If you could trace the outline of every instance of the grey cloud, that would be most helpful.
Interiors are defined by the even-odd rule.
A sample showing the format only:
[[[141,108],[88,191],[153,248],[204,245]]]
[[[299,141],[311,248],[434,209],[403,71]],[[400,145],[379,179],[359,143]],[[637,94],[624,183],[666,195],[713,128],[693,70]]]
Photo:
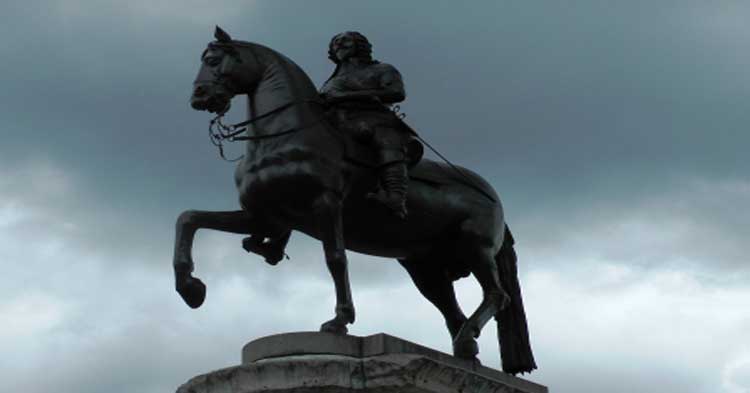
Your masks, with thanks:
[[[273,268],[238,248],[241,237],[207,231],[199,233],[195,250],[197,267],[210,288],[205,307],[195,312],[184,307],[171,287],[170,259],[174,220],[183,209],[229,210],[238,208],[230,165],[218,160],[205,135],[208,115],[192,111],[186,103],[199,56],[217,23],[237,38],[260,42],[289,55],[319,84],[333,70],[324,53],[330,35],[343,30],[358,29],[372,39],[376,58],[397,65],[407,81],[406,119],[446,155],[486,176],[500,193],[517,240],[532,332],[542,369],[530,377],[550,384],[554,391],[600,391],[617,383],[625,389],[705,392],[722,384],[719,369],[695,359],[710,358],[724,365],[743,358],[727,344],[744,338],[731,324],[748,327],[743,310],[721,307],[722,325],[704,327],[720,341],[712,358],[703,340],[696,350],[689,341],[644,357],[638,347],[588,352],[588,359],[571,359],[570,342],[608,348],[619,328],[626,338],[649,327],[620,319],[597,302],[599,322],[584,318],[576,328],[592,341],[577,337],[566,319],[585,312],[585,301],[555,302],[566,290],[582,298],[601,297],[617,308],[642,291],[645,278],[676,271],[699,283],[676,287],[706,293],[736,291],[698,304],[703,312],[746,299],[747,175],[748,115],[745,107],[750,91],[746,70],[750,57],[744,49],[750,29],[735,17],[748,11],[741,3],[706,4],[690,1],[600,3],[432,2],[413,12],[394,2],[358,3],[229,2],[219,5],[131,2],[126,5],[40,1],[3,8],[0,116],[3,120],[0,159],[0,255],[4,270],[0,308],[24,304],[34,297],[64,319],[38,336],[57,349],[64,368],[51,379],[72,390],[167,390],[196,373],[237,362],[238,347],[249,338],[281,331],[312,329],[331,315],[333,290],[317,241],[295,234],[288,252],[293,259]],[[439,314],[418,293],[395,262],[351,254],[353,290],[360,315],[352,333],[365,334],[383,330],[447,351],[449,347]],[[135,386],[121,374],[112,353],[125,353],[143,384]],[[482,338],[482,361],[498,365],[494,335],[489,327]],[[476,285],[467,279],[459,284],[467,310],[479,299]],[[30,372],[13,375],[19,389],[46,390]],[[32,372],[52,366],[45,352],[35,352],[25,364]],[[685,327],[667,318],[656,318],[660,338]],[[659,298],[637,304],[657,314],[675,307]],[[741,365],[724,385],[746,387]],[[540,285],[540,277],[552,277],[570,287]],[[230,120],[242,120],[245,115],[235,108]],[[141,290],[133,298],[122,297],[135,287]],[[204,359],[170,363],[166,358]],[[82,373],[93,367],[98,379]],[[153,371],[166,362],[161,377]],[[666,279],[653,285],[672,286]]]
[[[566,210],[556,211],[545,209],[517,220],[515,230],[521,252],[528,252],[528,264],[562,263],[573,266],[583,260],[598,259],[645,269],[666,268],[687,271],[705,279],[740,285],[746,284],[750,273],[745,242],[747,226],[750,221],[746,208],[750,195],[747,181],[743,179],[693,179],[672,183],[657,192],[638,194],[629,194],[627,198],[595,202],[585,201]],[[559,254],[565,254],[569,260],[560,259]]]
[[[553,187],[568,195],[579,186],[604,181],[612,174],[625,177],[638,172],[636,183],[657,182],[677,171],[737,172],[742,162],[743,126],[748,121],[742,106],[748,90],[736,89],[737,64],[720,55],[743,56],[725,45],[727,37],[714,37],[693,27],[696,21],[683,15],[693,6],[670,4],[604,7],[591,3],[577,7],[521,5],[517,3],[465,6],[458,15],[442,2],[421,16],[394,13],[387,6],[356,12],[340,3],[324,11],[316,5],[297,5],[296,13],[321,17],[317,24],[305,24],[305,40],[284,26],[257,21],[261,13],[271,22],[289,18],[289,8],[258,4],[237,10],[225,20],[234,36],[260,41],[291,55],[319,82],[332,70],[323,53],[328,37],[336,31],[358,25],[373,38],[377,57],[400,66],[406,79],[410,97],[404,106],[413,125],[451,157],[497,179],[499,184],[522,184],[523,199]],[[30,128],[46,140],[49,147],[32,147],[57,156],[96,177],[116,198],[118,193],[134,194],[133,190],[165,191],[154,195],[164,207],[166,194],[177,195],[180,184],[194,184],[205,198],[207,190],[231,188],[227,167],[216,161],[203,133],[207,117],[186,107],[189,84],[197,67],[197,56],[211,36],[209,20],[188,24],[139,15],[142,29],[132,29],[133,17],[110,20],[91,11],[67,26],[63,49],[47,40],[55,66],[34,61],[45,53],[18,51],[4,71],[20,86],[12,90],[23,99],[4,99],[7,116],[22,123],[12,129],[10,146],[21,144]],[[27,103],[36,101],[48,116],[29,115]],[[392,20],[391,30],[382,29],[381,20]],[[476,18],[473,23],[461,23],[462,18]],[[241,19],[255,20],[256,24],[241,24]],[[190,153],[201,159],[184,159]]]
[[[721,385],[727,369],[748,355],[743,337],[750,323],[750,318],[742,310],[749,294],[746,287],[721,288],[702,284],[683,272],[655,269],[646,274],[633,267],[620,268],[602,261],[592,261],[580,267],[584,274],[562,267],[536,270],[525,276],[526,303],[529,310],[531,332],[541,364],[556,364],[553,368],[539,366],[538,381],[555,380],[554,385],[565,391],[600,391],[610,384],[609,391],[651,391],[648,385],[656,384],[669,391],[711,392]],[[607,284],[597,287],[597,282]]]
[[[25,348],[24,361],[12,364],[15,385],[29,391],[43,391],[54,385],[76,390],[154,391],[176,386],[195,374],[237,363],[239,347],[252,338],[281,331],[313,330],[333,313],[333,290],[316,243],[294,248],[295,258],[276,267],[267,266],[257,258],[249,258],[237,247],[238,237],[207,231],[198,238],[195,255],[199,273],[209,286],[208,300],[198,311],[188,309],[173,291],[169,264],[124,263],[116,249],[106,248],[91,256],[84,243],[69,242],[52,263],[61,267],[50,270],[48,244],[59,244],[61,235],[52,232],[36,238],[33,233],[16,231],[4,227],[2,249],[24,258],[26,263],[9,265],[4,275],[27,285],[25,289],[4,286],[4,298],[23,303],[30,295],[28,282],[48,299],[57,299],[46,308],[59,311],[59,317],[30,331],[35,334],[1,338],[12,353]],[[654,268],[645,280],[637,266],[616,267],[620,260],[590,260],[577,266],[535,264],[528,248],[520,248],[524,270],[522,277],[533,340],[542,369],[530,378],[550,385],[561,391],[597,391],[616,382],[621,390],[646,389],[654,384],[679,391],[706,392],[717,380],[723,364],[737,355],[731,347],[748,325],[750,319],[729,312],[748,295],[744,287],[717,290],[712,283],[672,280],[669,270]],[[449,352],[449,340],[438,312],[420,296],[397,265],[365,260],[354,254],[352,261],[353,290],[359,314],[351,333],[362,335],[383,331]],[[491,366],[499,364],[494,327],[489,325],[481,338],[481,361]],[[470,279],[459,282],[459,296],[468,311],[482,299],[477,287]],[[576,260],[576,250],[550,246],[560,260]],[[696,379],[697,371],[715,359],[717,366],[706,378]],[[685,297],[697,286],[713,296]],[[54,367],[45,380],[34,378],[37,371]],[[684,354],[679,351],[699,331],[703,332]],[[690,306],[700,314],[683,317],[679,309]],[[8,247],[8,242],[35,245],[30,249]],[[381,280],[370,280],[369,274],[383,270]],[[644,313],[648,318],[627,318],[633,312]],[[40,342],[39,347],[25,344],[31,341]],[[651,293],[660,293],[660,299],[651,298]],[[50,214],[42,216],[47,220],[56,219]],[[127,363],[128,374],[121,372]]]
[[[726,371],[721,386],[728,390],[742,391],[742,389],[747,389],[750,385],[750,359],[743,359]]]

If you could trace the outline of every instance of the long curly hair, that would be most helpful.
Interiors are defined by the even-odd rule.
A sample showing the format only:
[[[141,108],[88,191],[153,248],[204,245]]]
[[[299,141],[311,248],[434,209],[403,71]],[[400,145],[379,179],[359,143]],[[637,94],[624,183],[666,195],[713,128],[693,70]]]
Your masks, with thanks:
[[[334,43],[337,38],[347,35],[351,36],[353,39],[355,47],[355,56],[361,59],[363,59],[369,62],[373,62],[372,55],[372,46],[366,37],[361,33],[354,31],[346,31],[333,36],[329,43],[328,57],[331,61],[338,65],[339,61],[336,56],[334,48]]]
[[[333,72],[329,77],[324,84],[329,81],[337,75],[340,69],[341,65],[335,54],[334,47],[334,43],[336,39],[344,35],[352,35],[355,46],[355,56],[365,61],[370,64],[376,64],[380,62],[372,59],[372,46],[366,37],[361,33],[354,31],[346,31],[333,36],[329,43],[328,57],[336,66]]]

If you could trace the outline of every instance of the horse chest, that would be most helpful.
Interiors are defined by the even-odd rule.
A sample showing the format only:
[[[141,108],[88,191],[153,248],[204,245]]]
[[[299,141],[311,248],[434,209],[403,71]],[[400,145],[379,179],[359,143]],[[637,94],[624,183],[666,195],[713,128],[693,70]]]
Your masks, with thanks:
[[[315,198],[321,189],[338,189],[342,187],[340,161],[330,158],[317,149],[312,149],[295,144],[286,144],[284,148],[267,151],[262,154],[247,157],[240,162],[235,172],[235,182],[240,194],[240,202],[244,208],[252,207],[287,206],[307,206],[310,201]]]

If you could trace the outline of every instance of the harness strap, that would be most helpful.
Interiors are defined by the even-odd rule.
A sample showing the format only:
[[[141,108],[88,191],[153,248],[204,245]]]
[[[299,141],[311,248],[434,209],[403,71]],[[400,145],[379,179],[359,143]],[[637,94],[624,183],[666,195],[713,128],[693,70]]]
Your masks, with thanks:
[[[264,135],[246,136],[235,136],[231,137],[230,141],[239,141],[246,140],[253,141],[271,138],[280,136],[296,132],[312,126],[322,121],[322,119],[318,119],[318,120],[302,126],[298,127],[294,127],[286,130],[271,134]]]
[[[245,136],[237,136],[248,129],[246,126],[256,121],[277,113],[294,105],[305,103],[315,103],[325,105],[325,103],[317,99],[307,99],[289,102],[260,115],[233,125],[225,125],[221,122],[224,112],[218,114],[215,118],[210,121],[209,128],[209,137],[212,143],[218,147],[221,158],[231,162],[241,159],[243,155],[234,159],[227,159],[224,154],[223,147],[223,141],[227,140],[231,142],[243,140],[253,141],[272,138],[300,131],[316,124],[322,120],[322,117],[311,123],[299,127],[295,127],[276,133],[263,135]]]

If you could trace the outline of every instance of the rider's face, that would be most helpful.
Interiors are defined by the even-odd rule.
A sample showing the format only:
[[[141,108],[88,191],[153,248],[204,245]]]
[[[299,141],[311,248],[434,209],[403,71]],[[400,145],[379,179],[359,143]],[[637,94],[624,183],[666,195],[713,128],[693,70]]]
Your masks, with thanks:
[[[343,34],[334,39],[333,45],[333,49],[336,57],[339,61],[343,61],[355,55],[356,53],[356,48],[354,40],[352,36],[348,34]]]

